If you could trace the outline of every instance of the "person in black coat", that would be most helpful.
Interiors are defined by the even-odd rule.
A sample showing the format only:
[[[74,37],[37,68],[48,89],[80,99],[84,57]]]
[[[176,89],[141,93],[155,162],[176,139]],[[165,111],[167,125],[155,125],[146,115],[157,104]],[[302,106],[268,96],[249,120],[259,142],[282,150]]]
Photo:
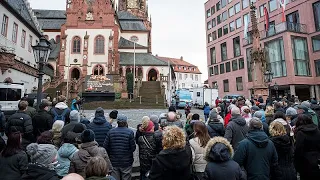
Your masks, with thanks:
[[[97,108],[95,113],[95,117],[91,123],[87,125],[87,129],[91,129],[95,134],[95,139],[99,146],[103,147],[103,144],[108,132],[109,132],[112,128],[111,124],[107,121],[104,115],[104,110],[100,107],[98,108]]]
[[[208,127],[208,131],[211,138],[215,137],[216,136],[221,136],[223,137],[225,133],[225,129],[223,124],[222,124],[218,118],[216,111],[212,110],[214,111],[211,111],[207,127]]]
[[[293,144],[289,136],[288,136],[285,128],[284,125],[279,122],[272,122],[269,127],[270,135],[271,135],[270,139],[274,144],[277,151],[278,157],[278,162],[279,166],[278,167],[279,169],[282,173],[282,180],[297,180],[297,175],[293,162]]]
[[[39,110],[36,115],[32,118],[33,130],[34,136],[37,138],[41,133],[49,130],[52,128],[53,120],[52,116],[51,115],[48,111],[49,110],[49,106],[46,102],[42,102],[39,106]]]
[[[295,146],[294,161],[295,167],[297,171],[300,175],[300,179],[303,180],[320,179],[320,167],[319,169],[320,161],[320,132],[317,126],[313,122],[310,116],[304,114],[300,114],[297,119],[295,131],[295,136],[296,142]]]
[[[246,180],[246,177],[245,172],[243,172],[241,168],[236,162],[232,160],[233,154],[234,156],[234,151],[230,143],[225,138],[221,137],[213,137],[208,143],[205,150],[205,156],[204,158],[208,163],[206,167],[205,172],[204,179],[207,180]]]

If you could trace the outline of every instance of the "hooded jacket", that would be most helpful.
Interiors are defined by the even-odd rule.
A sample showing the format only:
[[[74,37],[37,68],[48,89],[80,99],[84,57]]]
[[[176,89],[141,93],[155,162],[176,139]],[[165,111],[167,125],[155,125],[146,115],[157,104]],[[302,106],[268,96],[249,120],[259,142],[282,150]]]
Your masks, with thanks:
[[[318,118],[320,118],[320,106],[316,104],[311,104],[310,108],[317,114]]]
[[[256,130],[250,130],[247,136],[247,138],[240,142],[237,150],[235,153],[234,159],[241,167],[243,166],[247,173],[247,180],[268,180],[276,178],[280,179],[282,174],[277,171],[278,161],[278,156],[274,144],[262,130]]]
[[[87,125],[87,129],[91,129],[95,134],[95,139],[98,144],[102,147],[105,139],[107,135],[107,134],[112,127],[111,125],[106,119],[103,113],[97,112],[95,113],[95,117],[91,123]]]
[[[230,120],[230,121],[226,128],[224,137],[229,141],[234,149],[237,150],[238,144],[241,140],[245,139],[246,135],[248,131],[248,127],[244,118],[239,115],[235,116],[233,116]]]
[[[191,147],[192,153],[192,157],[194,169],[195,172],[204,172],[207,163],[204,159],[205,152],[205,148],[200,146],[200,142],[198,137],[196,137],[190,140],[189,141]]]
[[[66,104],[67,103],[61,102],[60,102],[56,104],[54,108],[50,108],[52,109],[50,111],[52,116],[54,119],[54,115],[53,111],[56,111],[57,113],[57,114],[61,115],[65,109],[68,109],[66,114],[65,117],[65,124],[67,124],[71,121],[70,120],[69,116],[71,111]]]
[[[27,154],[23,151],[21,150],[16,154],[8,157],[4,157],[0,156],[0,168],[1,166],[0,175],[0,179],[7,180],[20,180],[22,175],[26,172],[28,163],[28,158]]]
[[[205,154],[204,158],[208,163],[205,169],[205,173],[204,178],[206,180],[246,180],[246,178],[245,174],[241,169],[239,165],[234,161],[232,159],[234,153],[233,149],[231,145],[225,138],[219,137],[215,137],[209,141],[205,149]]]
[[[216,136],[222,136],[222,138],[225,134],[225,128],[223,124],[218,120],[216,121],[209,121],[207,127],[208,127],[208,131],[211,138],[215,137]]]
[[[191,180],[192,176],[191,175],[192,154],[191,150],[189,146],[185,146],[185,148],[179,149],[165,149],[160,152],[153,161],[151,167],[149,179],[154,180]]]
[[[29,164],[28,167],[27,172],[22,176],[22,180],[59,180],[58,176],[54,170],[51,170],[46,167],[40,165],[34,164]]]
[[[40,136],[41,133],[47,131],[51,129],[53,124],[53,119],[51,115],[45,110],[40,110],[32,119],[33,128],[34,136],[36,137]]]
[[[152,161],[156,156],[156,141],[154,135],[154,133],[148,132],[142,132],[140,136],[137,141],[139,148],[140,171],[144,173],[148,172],[149,171],[151,167]]]
[[[210,113],[210,111],[211,109],[209,105],[205,105],[207,106],[204,106],[204,115],[209,115]]]
[[[63,177],[67,175],[69,170],[70,165],[70,161],[73,157],[73,156],[78,150],[73,144],[67,143],[65,143],[59,148],[58,152],[58,156],[57,158],[59,165],[56,169],[56,171],[58,175]]]

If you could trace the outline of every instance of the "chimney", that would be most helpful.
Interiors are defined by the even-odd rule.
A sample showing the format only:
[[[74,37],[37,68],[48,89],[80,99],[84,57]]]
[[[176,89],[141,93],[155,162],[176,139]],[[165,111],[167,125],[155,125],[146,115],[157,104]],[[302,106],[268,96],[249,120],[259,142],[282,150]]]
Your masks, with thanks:
[[[183,56],[182,57],[181,55],[180,60],[183,60]]]

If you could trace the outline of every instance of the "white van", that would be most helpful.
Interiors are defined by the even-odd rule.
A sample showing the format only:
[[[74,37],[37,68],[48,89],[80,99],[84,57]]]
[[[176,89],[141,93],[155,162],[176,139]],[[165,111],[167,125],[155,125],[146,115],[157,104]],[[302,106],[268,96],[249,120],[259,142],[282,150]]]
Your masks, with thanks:
[[[23,83],[0,83],[0,99],[1,111],[4,112],[5,116],[7,117],[15,113],[18,109],[18,104],[22,97],[24,97],[24,87]]]

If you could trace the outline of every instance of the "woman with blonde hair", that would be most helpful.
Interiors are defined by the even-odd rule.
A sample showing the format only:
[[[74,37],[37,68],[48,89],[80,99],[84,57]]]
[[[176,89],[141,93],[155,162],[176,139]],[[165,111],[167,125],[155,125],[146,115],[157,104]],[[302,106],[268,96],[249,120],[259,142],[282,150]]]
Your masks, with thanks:
[[[283,124],[279,122],[275,121],[270,124],[269,128],[270,136],[270,140],[273,142],[277,152],[278,156],[278,167],[279,169],[282,173],[282,180],[296,180],[297,178],[296,171],[293,162],[293,153],[294,151],[292,142],[287,134],[287,132]]]
[[[265,112],[265,113],[266,122],[269,126],[270,124],[274,119],[273,117],[274,115],[274,108],[271,106],[267,106]]]

